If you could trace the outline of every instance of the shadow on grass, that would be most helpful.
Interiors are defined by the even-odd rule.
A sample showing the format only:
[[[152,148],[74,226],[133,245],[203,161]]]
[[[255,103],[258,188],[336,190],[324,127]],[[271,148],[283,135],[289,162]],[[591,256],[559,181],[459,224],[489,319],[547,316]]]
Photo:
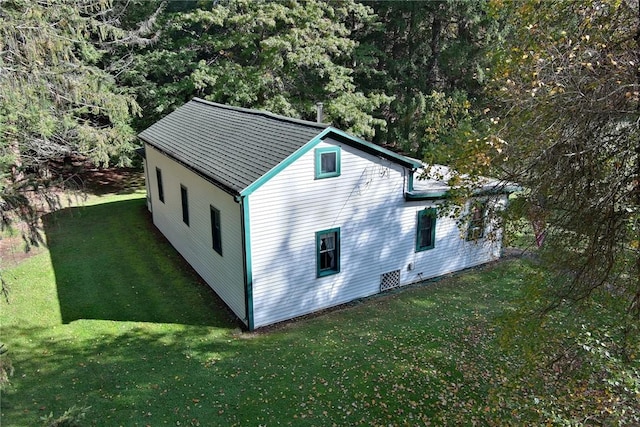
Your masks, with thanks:
[[[68,323],[80,319],[91,319],[231,327],[235,326],[227,308],[158,231],[153,225],[143,198],[91,206],[68,208],[46,216],[44,220],[44,228],[50,251],[63,323]]]

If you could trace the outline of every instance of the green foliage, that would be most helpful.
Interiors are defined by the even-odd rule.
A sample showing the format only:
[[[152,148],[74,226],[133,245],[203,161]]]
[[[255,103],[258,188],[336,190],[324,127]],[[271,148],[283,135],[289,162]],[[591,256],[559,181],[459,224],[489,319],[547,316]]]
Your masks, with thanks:
[[[39,211],[52,209],[60,205],[55,190],[63,189],[71,183],[57,180],[52,171],[52,163],[73,155],[86,156],[97,165],[129,164],[135,137],[130,126],[131,115],[140,112],[132,96],[117,86],[113,77],[99,65],[108,43],[125,34],[109,21],[109,2],[105,0],[58,0],[47,2],[33,2],[25,0],[8,0],[0,4],[0,213],[3,229],[16,219],[25,222],[24,239],[32,244],[40,243],[38,228]]]
[[[485,164],[484,172],[520,184],[525,190],[511,203],[507,217],[520,223],[529,222],[529,246],[542,245],[534,254],[544,269],[522,278],[527,283],[520,307],[505,318],[504,344],[513,350],[510,370],[492,396],[496,406],[557,425],[635,425],[640,421],[639,363],[640,345],[640,235],[640,188],[637,177],[640,172],[639,90],[637,76],[638,50],[634,35],[640,23],[637,11],[626,1],[533,1],[513,2],[493,1],[490,13],[504,18],[511,35],[493,48],[487,90],[493,107],[484,114],[493,134],[465,147],[469,152],[453,165]],[[484,173],[482,168],[468,170],[475,176]]]
[[[40,170],[49,159],[75,153],[87,154],[96,164],[109,164],[112,158],[119,164],[126,164],[131,151],[133,135],[129,126],[130,114],[139,111],[134,101],[124,90],[117,88],[114,79],[96,65],[103,54],[102,44],[121,35],[119,30],[103,20],[102,16],[108,8],[108,2],[99,0],[61,0],[45,3],[16,0],[2,2],[1,14],[3,18],[0,24],[0,68],[0,111],[2,135],[2,159],[17,166],[21,171]],[[2,171],[7,175],[6,166]]]
[[[7,389],[10,383],[10,378],[13,374],[14,370],[11,362],[7,355],[8,350],[4,344],[0,343],[0,392]]]
[[[81,407],[73,406],[67,410],[59,417],[54,416],[53,412],[51,412],[45,417],[40,418],[44,423],[44,427],[80,427],[84,424],[83,422],[86,418],[90,407]]]
[[[515,308],[503,318],[504,329],[501,337],[503,345],[511,349],[511,371],[501,388],[492,392],[492,399],[507,408],[518,411],[525,416],[536,416],[558,425],[636,425],[640,420],[640,336],[637,325],[623,320],[628,314],[626,300],[601,292],[587,304],[583,304],[580,310],[555,310],[542,315],[540,309],[544,299],[544,287],[554,283],[553,277],[538,270],[526,280],[528,284],[519,308]]]
[[[363,46],[374,46],[370,51],[375,59],[367,61],[375,71],[363,71],[359,76],[359,83],[367,87],[376,87],[395,97],[390,107],[383,112],[388,124],[387,130],[381,128],[374,138],[376,142],[388,145],[430,162],[446,162],[454,156],[449,154],[481,130],[477,112],[482,93],[485,53],[499,33],[498,21],[486,13],[488,9],[486,1],[440,1],[436,2],[376,2],[372,4],[382,24],[360,34],[359,39]]]
[[[373,117],[371,113],[391,100],[380,92],[359,90],[353,82],[353,59],[356,42],[351,38],[352,28],[367,25],[374,19],[370,8],[353,2],[328,3],[319,1],[299,2],[271,2],[232,1],[211,3],[169,4],[159,19],[157,28],[165,28],[157,44],[136,55],[132,67],[121,75],[121,81],[135,89],[140,103],[148,113],[138,125],[141,129],[195,96],[222,103],[253,108],[260,108],[287,116],[315,119],[315,102],[324,102],[326,109],[325,120],[361,136],[373,136],[374,127],[384,126],[384,121]]]
[[[527,189],[518,210],[538,228],[544,230],[544,244],[541,249],[541,257],[557,274],[558,279],[551,288],[551,302],[555,305],[589,299],[601,289],[624,297],[636,323],[640,320],[640,199],[640,123],[637,119],[640,109],[637,64],[640,59],[637,42],[633,37],[640,24],[638,13],[628,2],[610,1],[531,1],[510,3],[496,2],[496,7],[508,6],[501,12],[508,14],[513,36],[495,51],[492,87],[495,99],[502,104],[502,110],[492,112],[496,139],[507,142],[500,145],[501,152],[490,156],[497,172],[505,179],[517,182]]]
[[[195,96],[223,103],[267,110],[288,116],[315,119],[315,102],[324,102],[326,121],[355,134],[429,160],[447,161],[450,156],[445,154],[482,131],[476,110],[484,79],[484,53],[499,34],[498,20],[487,14],[487,1],[459,2],[377,2],[361,4],[353,2],[252,2],[239,0],[226,2],[190,2],[168,3],[164,9],[159,2],[128,7],[124,22],[131,22],[158,7],[162,10],[155,24],[156,42],[130,56],[129,50],[118,55],[132,60],[119,76],[120,83],[133,89],[146,114],[135,124],[140,130]]]

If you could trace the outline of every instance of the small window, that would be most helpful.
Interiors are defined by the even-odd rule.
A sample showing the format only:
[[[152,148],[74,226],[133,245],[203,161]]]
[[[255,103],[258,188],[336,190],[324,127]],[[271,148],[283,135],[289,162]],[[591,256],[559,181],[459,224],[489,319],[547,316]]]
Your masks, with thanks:
[[[220,211],[210,205],[211,224],[212,236],[212,248],[222,256],[221,232],[220,219]]]
[[[480,239],[484,237],[485,219],[485,203],[477,203],[472,205],[470,214],[466,240],[471,241]]]
[[[164,203],[164,193],[163,189],[162,172],[159,168],[156,167],[157,188],[158,190],[158,197],[161,202]]]
[[[432,208],[419,211],[417,217],[416,253],[417,252],[435,248],[436,215],[436,209]]]
[[[181,191],[182,213],[183,222],[188,226],[189,226],[189,215],[188,196],[188,192],[186,187],[182,185],[180,187]]]
[[[340,147],[329,147],[327,148],[319,148],[315,150],[315,177],[318,179],[340,176]]]
[[[317,277],[321,277],[337,273],[340,271],[340,230],[338,228],[329,230],[321,231],[316,233],[317,270]]]

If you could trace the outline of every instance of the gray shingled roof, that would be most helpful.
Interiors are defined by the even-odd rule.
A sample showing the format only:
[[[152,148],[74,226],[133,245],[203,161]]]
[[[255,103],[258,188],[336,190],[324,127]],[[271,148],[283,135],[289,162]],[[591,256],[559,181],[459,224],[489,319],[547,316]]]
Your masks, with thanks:
[[[328,125],[288,118],[262,111],[245,109],[218,104],[195,98],[138,134],[142,140],[235,193],[244,189],[323,131]]]

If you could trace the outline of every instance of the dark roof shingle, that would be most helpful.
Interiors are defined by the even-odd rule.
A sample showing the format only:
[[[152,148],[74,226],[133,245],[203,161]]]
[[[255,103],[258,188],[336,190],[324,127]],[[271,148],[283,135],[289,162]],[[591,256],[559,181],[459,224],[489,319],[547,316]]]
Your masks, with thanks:
[[[140,133],[141,139],[175,159],[237,194],[270,170],[323,131],[328,125],[288,118],[257,110],[252,110],[218,104],[195,98]]]

